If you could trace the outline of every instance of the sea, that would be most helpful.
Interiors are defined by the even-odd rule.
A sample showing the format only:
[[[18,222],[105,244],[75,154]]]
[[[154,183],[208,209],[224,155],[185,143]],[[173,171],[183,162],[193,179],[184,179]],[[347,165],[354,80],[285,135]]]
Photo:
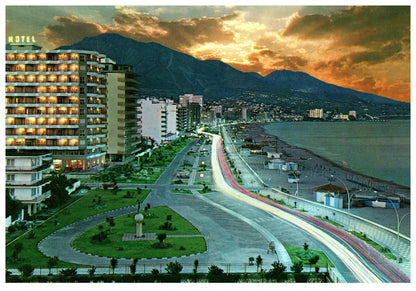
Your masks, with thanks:
[[[410,187],[410,154],[411,150],[410,143],[410,120],[389,120],[375,122],[365,121],[343,122],[279,122],[270,124],[265,126],[266,132],[292,145],[308,149],[343,166],[362,173],[368,175],[399,184]]]

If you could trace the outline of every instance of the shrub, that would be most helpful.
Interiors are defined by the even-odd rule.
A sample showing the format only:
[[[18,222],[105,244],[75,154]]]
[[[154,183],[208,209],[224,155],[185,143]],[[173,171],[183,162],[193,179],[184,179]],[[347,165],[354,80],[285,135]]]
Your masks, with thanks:
[[[165,270],[170,274],[179,274],[181,271],[183,267],[182,266],[179,262],[175,261],[176,262],[169,262],[166,267]]]
[[[30,264],[24,264],[18,267],[18,269],[19,271],[23,277],[27,277],[31,276],[34,270],[34,267]]]

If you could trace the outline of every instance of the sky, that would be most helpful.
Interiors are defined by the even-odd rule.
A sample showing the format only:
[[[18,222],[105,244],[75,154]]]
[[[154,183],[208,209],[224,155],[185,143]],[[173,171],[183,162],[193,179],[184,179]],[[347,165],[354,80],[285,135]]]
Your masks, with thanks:
[[[85,38],[108,32],[116,33],[143,42],[156,42],[170,48],[193,56],[201,60],[212,59],[220,60],[243,72],[256,72],[264,76],[276,70],[303,71],[325,82],[410,103],[410,6],[300,6],[254,5],[262,2],[250,1],[251,5],[230,5],[204,6],[203,2],[198,5],[192,5],[185,2],[166,2],[171,5],[148,6],[136,6],[126,5],[116,6],[101,2],[103,6],[81,6],[78,1],[68,2],[78,6],[29,6],[16,1],[5,5],[5,39],[14,35],[33,35],[38,43],[46,50],[78,42]],[[146,3],[141,0],[134,3]]]

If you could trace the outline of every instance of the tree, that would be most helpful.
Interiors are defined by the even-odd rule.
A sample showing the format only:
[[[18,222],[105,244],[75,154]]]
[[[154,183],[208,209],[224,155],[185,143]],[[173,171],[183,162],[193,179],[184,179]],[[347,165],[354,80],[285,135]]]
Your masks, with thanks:
[[[18,269],[19,271],[23,277],[27,277],[31,276],[34,270],[34,267],[30,264],[24,264],[18,267]]]
[[[259,266],[261,270],[261,268],[263,259],[262,259],[260,255],[259,254],[256,258],[256,262],[257,272],[259,271]]]
[[[286,266],[285,266],[280,262],[279,262],[276,261],[271,264],[272,268],[267,274],[267,277],[271,278],[269,279],[274,279],[277,281],[278,281],[283,278],[284,271],[286,270]]]
[[[224,271],[220,268],[215,265],[210,265],[209,269],[208,267],[208,272],[207,276],[208,282],[218,282],[222,281]]]
[[[303,248],[305,252],[308,251],[309,247],[309,245],[305,242],[303,246]]]
[[[317,254],[312,256],[308,259],[309,265],[310,263],[310,269],[312,265],[316,265],[319,260],[320,256]]]
[[[299,262],[294,263],[290,268],[292,272],[297,273],[301,273],[303,269],[303,265],[302,261],[297,261]]]
[[[166,233],[159,233],[161,234],[157,234],[157,239],[159,240],[159,244],[162,245],[164,240],[165,240],[167,236],[166,237]]]
[[[170,274],[179,274],[181,271],[183,267],[182,266],[179,262],[175,261],[176,262],[170,262],[168,263],[166,268],[164,269]]]
[[[57,174],[55,173],[49,178],[51,182],[43,187],[45,191],[51,190],[51,194],[50,198],[46,199],[45,203],[47,206],[52,208],[64,204],[69,198],[68,190],[64,189],[68,186],[72,185],[72,181],[67,178],[64,174]]]
[[[197,273],[198,265],[199,265],[199,261],[198,260],[194,260],[193,264],[194,266],[193,273],[196,274]]]
[[[113,257],[110,261],[110,265],[112,269],[112,273],[114,274],[116,266],[117,266],[118,262],[118,261],[117,259]]]
[[[130,266],[130,270],[131,274],[135,274],[136,270],[136,265],[138,260],[136,257],[132,262]]]
[[[11,216],[15,218],[18,216],[22,209],[24,209],[24,206],[20,201],[13,199],[12,198],[10,195],[6,194],[6,217]]]
[[[47,265],[49,270],[49,274],[51,274],[51,269],[57,265],[58,263],[58,257],[56,256],[52,257],[50,257],[47,263]]]

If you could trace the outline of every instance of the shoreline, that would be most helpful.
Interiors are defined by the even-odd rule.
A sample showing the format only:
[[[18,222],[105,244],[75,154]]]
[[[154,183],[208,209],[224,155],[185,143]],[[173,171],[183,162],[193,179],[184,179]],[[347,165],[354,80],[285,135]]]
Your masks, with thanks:
[[[265,122],[261,123],[251,123],[251,127],[246,127],[244,133],[252,138],[257,140],[256,144],[260,144],[263,146],[273,148],[273,143],[276,143],[275,149],[279,143],[280,149],[276,151],[288,152],[290,157],[286,160],[304,164],[308,161],[300,156],[311,156],[315,158],[316,162],[328,165],[328,169],[336,169],[346,175],[351,175],[355,176],[359,179],[366,179],[369,183],[368,188],[377,188],[377,186],[383,188],[390,188],[390,191],[384,191],[387,192],[395,192],[399,190],[400,194],[396,195],[396,193],[388,193],[404,198],[410,202],[410,187],[393,182],[381,179],[352,169],[339,164],[327,158],[320,155],[309,149],[292,145],[277,136],[267,132],[265,126],[271,124],[270,122]],[[292,156],[294,151],[296,152],[296,156]],[[374,186],[373,183],[379,184]],[[309,167],[304,167],[311,169],[310,165]]]
[[[262,130],[262,134],[266,136],[271,136],[279,140],[279,142],[286,144],[289,147],[301,149],[325,161],[333,166],[349,172],[353,174],[362,176],[366,178],[374,180],[375,182],[388,184],[396,187],[408,190],[410,190],[410,187],[405,185],[399,184],[395,182],[386,180],[373,176],[366,174],[342,165],[337,163],[330,159],[318,154],[311,150],[306,148],[292,145],[277,136],[267,132],[267,129],[265,129],[265,126],[270,124],[272,123],[260,123],[259,126]]]

